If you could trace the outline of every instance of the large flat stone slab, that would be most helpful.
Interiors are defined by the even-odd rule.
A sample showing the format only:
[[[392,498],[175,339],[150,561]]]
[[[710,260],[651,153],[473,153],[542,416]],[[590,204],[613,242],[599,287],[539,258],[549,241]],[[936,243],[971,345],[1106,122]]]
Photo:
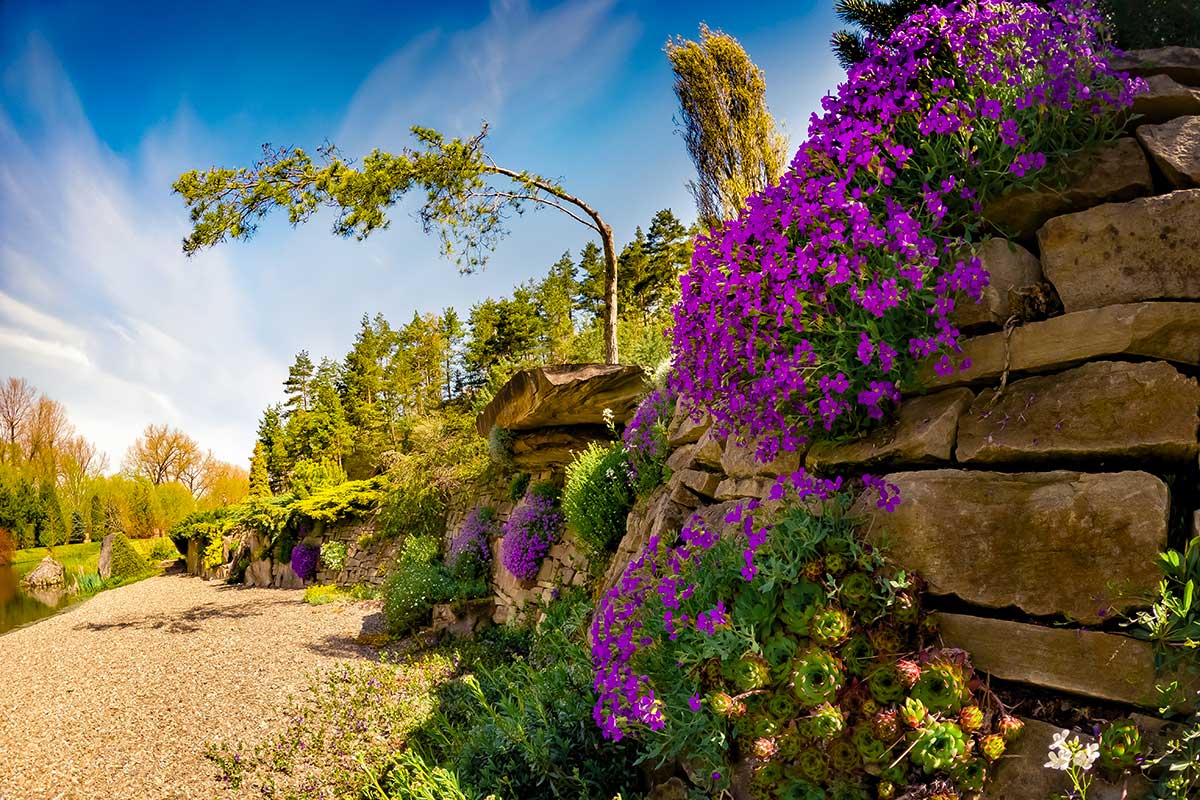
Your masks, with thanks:
[[[1156,197],[1135,200],[1127,203],[1101,205],[1083,212],[1057,217],[1047,222],[1038,232],[1042,264],[1047,279],[1055,285],[1067,312],[1144,300],[1200,299],[1200,190],[1183,190]]]
[[[961,329],[990,325],[1001,326],[1017,311],[1016,291],[1041,282],[1043,276],[1039,260],[1025,248],[1018,244],[997,237],[989,239],[979,246],[976,252],[989,276],[989,284],[984,290],[981,302],[976,303],[964,296],[956,300],[955,319],[956,325]]]
[[[1144,302],[1084,310],[1014,328],[1010,337],[1002,331],[965,340],[960,358],[969,358],[973,365],[967,370],[943,376],[934,373],[932,361],[923,365],[919,375],[926,389],[994,381],[1007,369],[1010,373],[1043,372],[1073,366],[1085,361],[1116,356],[1130,356],[1164,360],[1182,364],[1200,364],[1200,304],[1181,302]]]
[[[1137,137],[1156,164],[1174,187],[1183,189],[1200,186],[1200,116],[1184,116],[1159,125],[1143,125],[1137,129]]]
[[[959,421],[956,456],[961,463],[1025,463],[1111,457],[1185,461],[1197,456],[1197,431],[1200,426],[1200,386],[1165,362],[1132,363],[1096,361],[1059,374],[1027,378],[1010,384],[1001,395],[995,389],[983,391]]]
[[[1145,77],[1156,75],[1165,75],[1178,82],[1192,86],[1200,86],[1200,49],[1178,46],[1166,46],[1166,47],[1128,51],[1123,58],[1116,59],[1111,63],[1114,69]]]
[[[909,466],[951,462],[960,417],[971,404],[973,393],[966,388],[955,388],[927,396],[907,398],[901,403],[896,421],[858,440],[842,443],[818,442],[810,448],[806,458],[806,467],[811,471],[838,471],[846,468],[867,469],[883,464]]]
[[[593,442],[605,442],[612,438],[611,432],[604,425],[575,425],[567,426],[545,427],[530,431],[520,431],[514,434],[512,441],[512,464],[523,471],[535,471],[564,467],[572,461],[576,455]]]
[[[1064,166],[1067,172],[1065,187],[1057,184],[1011,190],[988,205],[984,212],[984,217],[1006,235],[1023,240],[1032,236],[1047,220],[1060,215],[1085,209],[1103,203],[1126,200],[1152,193],[1153,181],[1146,157],[1138,143],[1130,136],[1100,147],[1093,153],[1079,155]]]
[[[1030,718],[1022,717],[1025,726],[1020,736],[1007,747],[1004,757],[999,761],[993,775],[980,796],[980,800],[1040,800],[1068,795],[1072,787],[1066,772],[1044,768],[1050,744],[1061,728]],[[1089,800],[1141,800],[1152,796],[1152,785],[1138,773],[1113,782],[1106,781],[1100,776],[1096,776],[1088,792]],[[1095,738],[1084,733],[1072,733],[1085,743],[1091,743]]]
[[[943,469],[889,474],[886,479],[899,488],[900,503],[891,514],[876,507],[874,491],[867,491],[856,504],[869,537],[884,544],[895,561],[923,576],[934,594],[955,596],[977,605],[998,609],[1013,606],[1033,615],[1061,615],[1085,624],[1097,623],[1113,610],[1123,611],[1138,605],[1132,598],[1151,595],[1161,575],[1151,555],[1166,549],[1169,505],[1168,488],[1159,478],[1141,471],[1094,474],[1065,471],[1013,473]]]
[[[505,384],[477,417],[476,426],[479,434],[486,437],[494,426],[515,431],[567,425],[599,425],[604,423],[604,410],[610,408],[617,422],[627,421],[646,392],[646,373],[640,366],[622,365],[585,364],[540,367],[519,372]]]
[[[1106,701],[1151,708],[1159,707],[1160,697],[1155,685],[1173,677],[1156,674],[1154,648],[1151,643],[1120,635],[1088,630],[1055,628],[958,614],[938,613],[935,617],[946,646],[968,650],[975,667],[995,677]],[[1181,703],[1177,710],[1190,711],[1190,704]]]
[[[1148,91],[1134,98],[1133,112],[1142,117],[1136,124],[1158,124],[1183,116],[1200,114],[1200,90],[1184,85],[1165,75],[1156,75],[1147,77]]]

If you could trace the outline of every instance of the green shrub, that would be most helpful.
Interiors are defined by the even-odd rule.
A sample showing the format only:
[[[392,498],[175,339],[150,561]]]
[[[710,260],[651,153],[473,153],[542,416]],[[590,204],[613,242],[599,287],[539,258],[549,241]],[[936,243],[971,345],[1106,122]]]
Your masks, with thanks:
[[[368,769],[369,781],[362,794],[364,800],[472,800],[461,790],[458,776],[444,768],[430,765],[418,754],[412,751],[406,751],[388,759],[378,774]]]
[[[409,633],[429,623],[432,606],[453,597],[454,584],[440,560],[439,541],[434,537],[412,536],[405,541],[394,572],[388,579],[383,589],[385,618],[391,633],[400,635]]]
[[[492,462],[502,467],[512,464],[514,437],[512,431],[493,425],[488,436],[488,451]]]
[[[518,473],[511,479],[508,489],[509,498],[514,502],[519,502],[524,496],[528,488],[531,476],[527,473]]]
[[[409,474],[399,481],[383,502],[380,518],[380,529],[385,537],[396,538],[403,536],[427,536],[440,537],[444,534],[447,509],[447,496],[445,490],[419,471]]]
[[[629,478],[627,457],[624,447],[619,443],[606,446],[593,442],[567,467],[565,484],[562,495],[562,506],[567,522],[574,530],[583,544],[595,553],[600,554],[613,550],[625,533],[626,519],[636,499]]]
[[[289,476],[289,483],[292,494],[301,499],[309,497],[319,490],[335,487],[347,482],[347,477],[345,472],[339,464],[328,459],[317,462],[310,459],[302,459],[294,465]]]
[[[173,560],[178,559],[181,555],[175,544],[168,538],[160,538],[155,541],[148,554],[148,558],[153,561]]]
[[[531,485],[527,491],[527,495],[546,499],[554,503],[558,503],[561,497],[562,492],[561,488],[551,482],[543,481]]]
[[[142,576],[151,570],[150,565],[123,533],[118,533],[113,537],[111,553],[111,578],[117,580],[126,580]]]
[[[78,568],[74,570],[74,591],[81,596],[89,596],[95,594],[103,589],[103,582],[98,573],[85,569]]]
[[[349,588],[330,584],[328,585],[314,585],[306,588],[303,599],[305,603],[312,605],[322,605],[341,602],[351,602],[359,600],[370,599],[374,596],[375,592],[372,588],[362,585],[356,585]]]
[[[322,543],[320,549],[320,561],[330,571],[337,572],[341,570],[345,563],[347,555],[347,549],[345,543],[334,541]]]

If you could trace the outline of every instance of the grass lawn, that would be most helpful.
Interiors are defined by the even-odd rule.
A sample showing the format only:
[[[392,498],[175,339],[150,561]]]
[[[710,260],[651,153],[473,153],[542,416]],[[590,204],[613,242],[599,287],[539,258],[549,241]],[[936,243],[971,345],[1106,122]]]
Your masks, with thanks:
[[[101,542],[95,542],[61,545],[52,548],[40,547],[15,551],[12,567],[19,579],[34,569],[46,555],[51,555],[63,565],[65,573],[69,576],[78,570],[90,573],[97,573]],[[143,556],[147,556],[157,543],[165,541],[170,544],[171,540],[166,537],[147,539],[132,539],[132,544]]]

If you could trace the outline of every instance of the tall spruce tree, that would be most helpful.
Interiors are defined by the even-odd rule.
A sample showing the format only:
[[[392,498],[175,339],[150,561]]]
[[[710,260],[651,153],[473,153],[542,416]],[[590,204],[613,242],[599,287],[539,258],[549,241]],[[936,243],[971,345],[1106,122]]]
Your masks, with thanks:
[[[865,40],[869,38],[878,41],[886,40],[896,28],[918,10],[931,3],[921,0],[837,0],[834,11],[842,22],[853,27],[835,32],[831,40],[831,45],[840,64],[846,69],[866,59]]]

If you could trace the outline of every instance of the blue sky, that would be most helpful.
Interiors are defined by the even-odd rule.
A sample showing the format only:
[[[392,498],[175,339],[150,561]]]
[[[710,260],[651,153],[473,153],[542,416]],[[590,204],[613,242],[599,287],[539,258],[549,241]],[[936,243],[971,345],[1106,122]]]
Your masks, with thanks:
[[[114,465],[137,433],[149,422],[179,425],[225,460],[246,462],[261,409],[278,398],[280,382],[298,349],[339,358],[348,348],[364,311],[401,322],[417,311],[469,306],[542,272],[566,249],[577,251],[587,239],[580,225],[546,210],[517,220],[484,273],[461,277],[412,218],[412,206],[394,209],[392,227],[363,243],[331,236],[329,215],[293,231],[282,218],[268,220],[250,243],[231,243],[187,260],[178,246],[188,227],[185,208],[169,185],[185,169],[252,163],[264,142],[313,148],[328,137],[349,154],[405,147],[412,123],[468,136],[489,120],[492,155],[501,163],[559,178],[610,220],[620,244],[663,206],[690,220],[695,214],[685,186],[693,171],[672,120],[676,108],[663,43],[673,33],[695,38],[700,21],[736,35],[767,75],[769,106],[797,144],[820,100],[843,77],[825,43],[836,25],[830,1],[733,3],[578,0],[556,3],[236,3],[22,2],[0,1],[0,377],[20,375],[66,405],[77,428],[109,453]]]

